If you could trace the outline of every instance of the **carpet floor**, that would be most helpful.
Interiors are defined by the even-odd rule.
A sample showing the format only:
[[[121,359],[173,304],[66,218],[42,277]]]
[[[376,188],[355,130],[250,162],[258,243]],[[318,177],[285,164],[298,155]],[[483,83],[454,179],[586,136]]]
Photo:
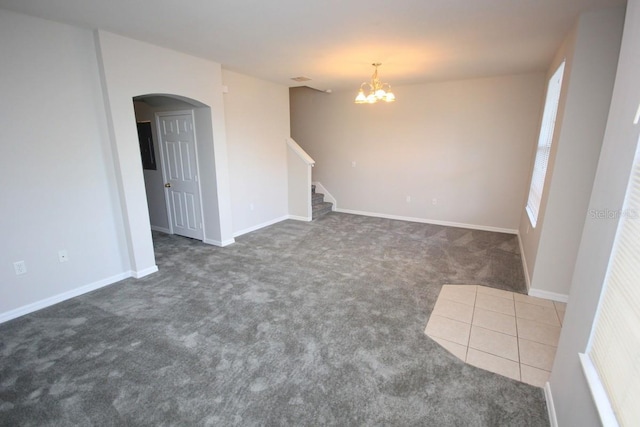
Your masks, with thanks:
[[[526,290],[516,236],[511,235],[334,213],[310,223],[288,220],[237,238],[237,243],[223,249],[178,236],[153,233],[159,271],[142,279],[129,279],[0,325],[0,425],[23,426],[38,425],[131,425],[286,426],[290,425],[499,426],[549,426],[543,390],[465,364],[422,333],[443,284],[478,284],[519,292]]]

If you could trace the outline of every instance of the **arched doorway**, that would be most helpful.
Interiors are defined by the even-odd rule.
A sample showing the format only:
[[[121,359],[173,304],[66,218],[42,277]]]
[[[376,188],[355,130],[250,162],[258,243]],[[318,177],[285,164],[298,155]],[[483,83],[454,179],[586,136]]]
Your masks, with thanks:
[[[216,171],[212,159],[199,161],[198,146],[199,139],[207,135],[206,128],[210,126],[210,121],[205,119],[210,115],[209,107],[195,100],[173,95],[155,94],[133,97],[134,110],[140,138],[140,132],[150,134],[141,138],[141,152],[143,156],[143,170],[151,230],[204,240],[205,220],[201,186],[216,186],[216,182],[199,180],[198,168]],[[181,141],[172,143],[166,140],[167,120],[173,125],[174,120],[179,132]],[[210,145],[213,141],[202,141],[203,145]],[[181,127],[177,121],[184,122],[187,126]],[[204,188],[204,193],[209,193],[211,188]],[[196,114],[196,110],[203,110],[201,114]],[[178,176],[171,176],[179,170]]]

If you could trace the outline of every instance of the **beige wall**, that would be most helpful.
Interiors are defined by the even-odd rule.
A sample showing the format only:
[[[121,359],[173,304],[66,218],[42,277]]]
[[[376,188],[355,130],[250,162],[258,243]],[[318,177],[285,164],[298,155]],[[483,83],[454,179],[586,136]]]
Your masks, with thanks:
[[[550,76],[563,59],[567,60],[552,150],[538,222],[535,230],[531,227],[528,216],[523,208],[519,228],[530,287],[529,294],[547,298],[566,300],[569,290],[579,244],[607,119],[615,75],[623,23],[624,9],[616,8],[583,14],[557,54],[549,71]]]
[[[338,209],[357,212],[513,232],[517,229],[524,200],[543,96],[544,74],[527,74],[472,80],[393,87],[398,100],[393,104],[354,105],[355,90],[328,94],[304,88],[291,89],[291,135],[316,161],[312,180],[319,181],[336,198]]]

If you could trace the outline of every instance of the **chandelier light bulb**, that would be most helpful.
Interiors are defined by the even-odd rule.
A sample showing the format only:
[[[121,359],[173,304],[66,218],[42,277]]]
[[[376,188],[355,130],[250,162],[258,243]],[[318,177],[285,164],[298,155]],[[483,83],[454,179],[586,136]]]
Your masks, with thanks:
[[[364,93],[362,89],[361,89],[358,94],[355,100],[355,103],[359,103],[358,104],[367,102],[367,98]]]

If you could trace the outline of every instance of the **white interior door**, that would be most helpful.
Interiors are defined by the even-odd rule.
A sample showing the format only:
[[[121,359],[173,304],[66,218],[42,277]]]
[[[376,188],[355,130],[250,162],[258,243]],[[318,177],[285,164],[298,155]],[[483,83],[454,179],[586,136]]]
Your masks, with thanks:
[[[156,113],[158,132],[162,154],[163,172],[168,213],[172,233],[201,240],[203,239],[202,217],[197,162],[197,156],[193,117],[192,112]]]

